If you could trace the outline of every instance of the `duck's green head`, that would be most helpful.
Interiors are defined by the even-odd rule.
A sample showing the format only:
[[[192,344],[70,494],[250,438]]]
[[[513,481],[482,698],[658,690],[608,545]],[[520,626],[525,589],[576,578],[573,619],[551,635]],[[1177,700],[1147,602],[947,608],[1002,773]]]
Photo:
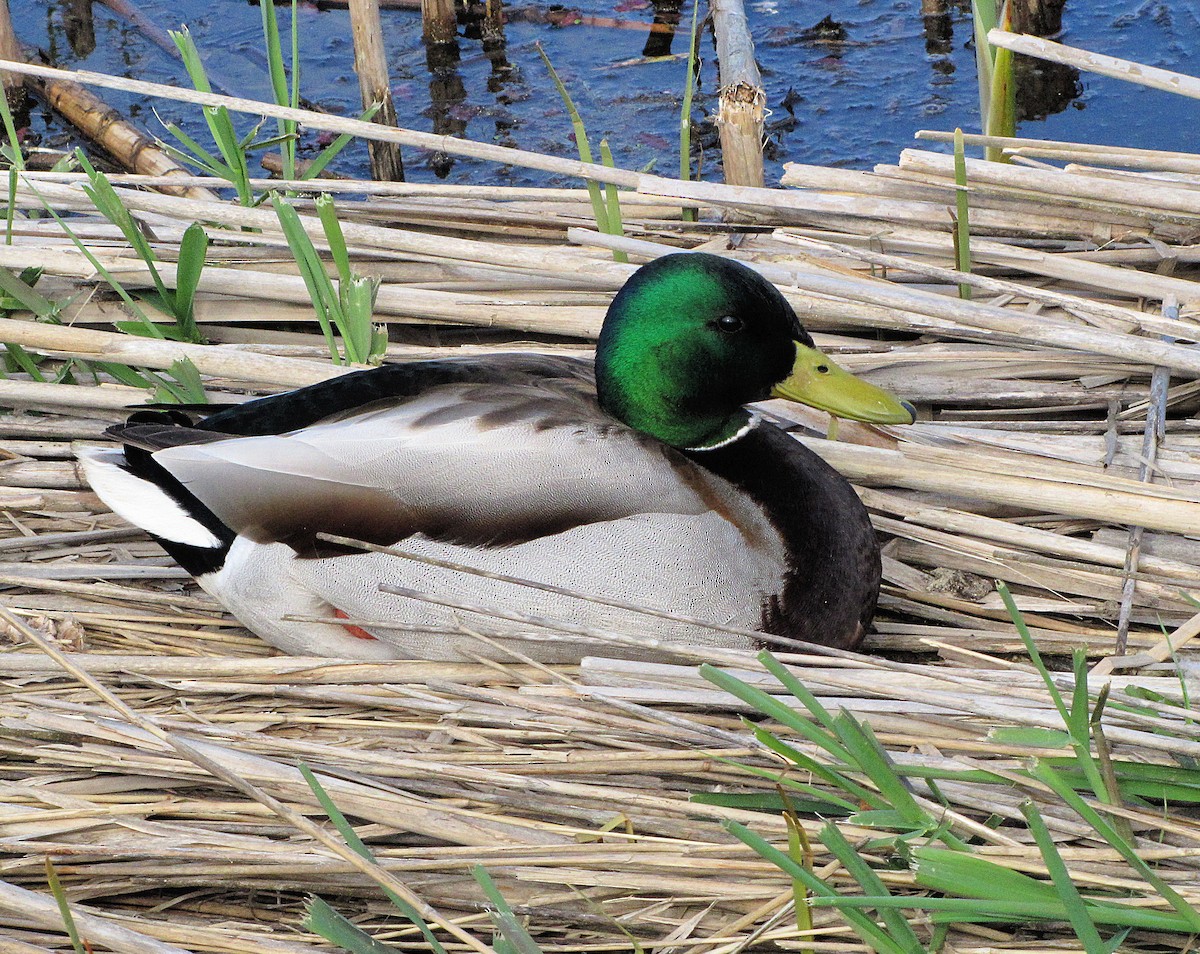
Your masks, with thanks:
[[[596,358],[597,390],[603,409],[624,423],[676,447],[692,449],[712,447],[734,438],[750,419],[743,405],[775,396],[791,399],[846,418],[877,423],[912,423],[911,409],[884,391],[844,371],[817,350],[788,303],[772,284],[741,263],[709,254],[683,253],[664,256],[640,268],[613,299],[598,340]]]

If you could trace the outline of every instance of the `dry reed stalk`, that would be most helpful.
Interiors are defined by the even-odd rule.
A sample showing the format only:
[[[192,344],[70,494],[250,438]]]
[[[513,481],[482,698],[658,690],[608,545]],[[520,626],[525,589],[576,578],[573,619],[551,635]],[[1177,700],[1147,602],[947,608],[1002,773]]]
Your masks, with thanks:
[[[1180,162],[1187,164],[1191,171],[1200,171],[1200,157],[1194,154],[1139,148],[1012,137],[992,136],[966,133],[964,137],[965,144],[975,146],[997,146],[1014,155],[1043,155],[1047,158],[1069,159],[1077,157],[1094,164],[1101,164],[1110,159],[1112,164],[1130,168],[1169,169],[1171,163]],[[946,131],[921,130],[916,133],[916,139],[952,143],[955,133]]]
[[[119,951],[135,954],[190,954],[185,949],[156,941],[109,919],[83,905],[71,904],[72,913],[81,932],[89,938]],[[0,882],[0,909],[30,920],[46,929],[55,930],[62,924],[62,917],[57,904],[53,898],[4,882]]]
[[[994,186],[1039,193],[1057,198],[1074,197],[1090,201],[1102,200],[1116,208],[1127,206],[1136,209],[1180,213],[1190,217],[1200,215],[1200,196],[1185,188],[1173,187],[1163,181],[1137,177],[1117,183],[1094,177],[1084,177],[1058,170],[1038,169],[966,159],[967,179],[971,190],[982,190]],[[919,150],[906,149],[901,153],[900,169],[928,173],[953,179],[953,157]]]
[[[988,42],[995,46],[1036,58],[1119,79],[1200,100],[1200,78],[1143,64],[1067,46],[1039,37],[1014,34],[994,28],[988,35]]]
[[[194,589],[180,585],[150,542],[129,536],[92,495],[71,489],[67,441],[95,438],[120,408],[105,389],[8,381],[31,412],[0,417],[8,455],[0,464],[0,505],[7,505],[0,587],[24,630],[10,623],[0,661],[0,822],[6,827],[8,882],[36,890],[44,855],[55,857],[69,894],[148,937],[202,951],[291,952],[302,896],[313,893],[409,946],[421,941],[397,925],[348,858],[332,856],[302,821],[263,807],[272,799],[312,807],[294,762],[314,764],[388,871],[479,941],[491,936],[479,893],[464,868],[481,862],[547,945],[562,950],[628,948],[614,918],[646,948],[732,953],[756,942],[834,950],[862,949],[835,914],[819,913],[814,943],[790,928],[781,873],[730,840],[720,821],[738,819],[781,845],[787,833],[777,816],[689,801],[697,790],[772,794],[771,781],[740,773],[727,758],[776,774],[783,765],[744,730],[740,706],[686,667],[586,658],[578,669],[496,661],[497,644],[482,632],[474,663],[361,663],[274,656]],[[980,302],[959,303],[942,219],[946,179],[934,169],[916,178],[805,169],[805,194],[696,186],[710,210],[747,202],[765,222],[807,222],[745,237],[736,253],[779,284],[837,360],[918,400],[923,422],[910,428],[842,427],[843,442],[807,441],[856,478],[885,538],[885,582],[872,657],[818,649],[779,656],[821,700],[865,719],[897,765],[936,771],[981,770],[1008,781],[1007,787],[944,779],[935,792],[911,777],[917,802],[1004,866],[1045,878],[1045,863],[1028,837],[1020,801],[1034,799],[1080,884],[1104,891],[1140,890],[1125,865],[1024,769],[1026,759],[1067,756],[1053,736],[1033,748],[994,734],[1003,727],[1061,728],[1061,721],[988,580],[1005,577],[1045,655],[1110,654],[1120,599],[1129,593],[1131,655],[1116,665],[1104,726],[1113,760],[1172,770],[1200,751],[1200,735],[1180,693],[1196,681],[1161,662],[1190,654],[1197,618],[1182,623],[1168,648],[1155,624],[1193,612],[1180,596],[1200,582],[1200,475],[1195,348],[1146,335],[1190,336],[1194,317],[1144,314],[1127,303],[1133,281],[1165,294],[1191,282],[1195,266],[1174,225],[1095,255],[1070,237],[1093,236],[1097,202],[1046,203],[1057,173],[1016,171],[995,198],[995,243],[981,237]],[[579,210],[579,191],[380,186],[397,204],[338,202],[357,268],[378,269],[398,357],[489,352],[507,346],[483,325],[570,329],[578,352],[628,268],[556,243]],[[271,215],[121,190],[170,263],[183,228],[195,218],[216,224],[200,314],[216,321],[302,317],[294,272]],[[199,348],[195,359],[219,401],[332,375],[311,335],[211,324],[228,345]],[[1119,808],[1161,874],[1194,902],[1200,835],[1187,810],[1150,811]],[[0,328],[36,350],[163,366],[174,344],[8,319]],[[682,246],[727,250],[656,218],[681,184],[637,176],[629,203],[646,211],[642,240],[570,230],[569,240],[650,258]],[[96,220],[75,179],[27,180],[85,227],[88,245],[135,286],[146,273]],[[1147,382],[1155,365],[1176,366],[1154,487],[1137,481]],[[33,228],[5,256],[38,255],[58,273],[55,296],[91,291],[90,267]],[[747,653],[691,651],[770,692],[782,690]],[[541,214],[552,242],[462,240],[444,230],[532,227]],[[1024,943],[997,927],[951,930],[958,949]],[[805,820],[819,873],[840,891],[854,888]],[[1126,521],[1149,525],[1130,589],[1125,586]],[[426,223],[432,202],[446,207],[446,229],[386,228],[376,211]],[[822,434],[824,415],[767,404],[765,415]],[[1160,212],[1111,209],[1101,229],[1146,228]],[[0,930],[48,947],[55,939],[0,910]],[[101,300],[79,306],[75,319],[107,324],[121,310]],[[912,871],[893,871],[874,859],[891,891],[918,892]],[[1117,268],[1174,257],[1172,275]],[[235,283],[256,283],[282,303],[270,309]],[[843,822],[846,836],[863,845],[880,832]],[[1186,185],[1135,177],[1134,183],[1176,195]],[[37,645],[65,646],[71,675]],[[185,741],[185,755],[164,750],[158,732]],[[1060,928],[1042,926],[1045,944],[1071,943]],[[278,893],[274,906],[253,906],[263,883]],[[124,721],[94,701],[97,688],[122,709]],[[257,366],[255,350],[288,354]],[[1004,231],[1000,211],[1020,213]],[[316,242],[322,234],[298,201]]]

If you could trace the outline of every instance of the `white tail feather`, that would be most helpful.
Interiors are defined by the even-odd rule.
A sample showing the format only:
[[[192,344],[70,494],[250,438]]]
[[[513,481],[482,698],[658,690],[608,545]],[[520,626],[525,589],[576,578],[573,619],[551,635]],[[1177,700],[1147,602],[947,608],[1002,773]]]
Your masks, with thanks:
[[[207,548],[219,547],[222,543],[213,533],[185,511],[182,506],[155,484],[130,472],[123,467],[124,456],[121,450],[77,447],[75,451],[93,491],[116,513],[127,521],[162,538],[178,543]]]

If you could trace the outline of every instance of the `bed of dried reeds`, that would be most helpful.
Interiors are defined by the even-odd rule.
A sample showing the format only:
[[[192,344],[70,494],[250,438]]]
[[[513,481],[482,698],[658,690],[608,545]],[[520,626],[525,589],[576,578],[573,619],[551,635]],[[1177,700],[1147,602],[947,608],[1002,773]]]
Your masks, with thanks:
[[[1112,676],[1103,730],[1114,761],[1194,767],[1200,734],[1186,705],[1200,692],[1187,643],[1200,629],[1200,429],[1200,244],[1200,156],[1008,140],[1012,165],[968,161],[973,274],[954,272],[952,158],[916,148],[871,173],[791,166],[783,190],[737,188],[620,172],[625,237],[596,233],[586,191],[328,181],[358,269],[382,278],[376,317],[390,326],[389,361],[445,353],[587,349],[614,291],[640,260],[680,247],[722,251],[757,266],[783,289],[822,348],[919,407],[920,422],[904,429],[843,424],[832,442],[823,415],[764,406],[856,483],[886,543],[881,615],[864,654],[781,655],[819,700],[866,720],[898,766],[987,770],[1010,784],[912,783],[914,793],[987,860],[1041,877],[1048,871],[1019,806],[1034,800],[1080,890],[1138,897],[1144,885],[1123,859],[1047,787],[1021,771],[1028,758],[1068,754],[1061,741],[1016,745],[997,728],[1063,726],[992,582],[1005,581],[1051,664],[1085,647],[1095,688]],[[11,375],[0,381],[0,503],[6,512],[0,554],[7,641],[0,664],[0,952],[67,949],[60,914],[45,885],[49,857],[95,950],[284,953],[322,948],[299,924],[314,893],[390,944],[424,950],[425,942],[384,899],[379,879],[313,837],[329,825],[295,766],[310,765],[392,877],[412,893],[452,950],[492,945],[492,922],[469,867],[483,864],[545,951],[864,950],[839,914],[819,908],[811,936],[797,930],[791,881],[721,826],[731,818],[784,845],[788,834],[779,814],[692,801],[697,792],[776,792],[734,761],[802,778],[746,731],[747,707],[698,676],[690,653],[656,666],[606,660],[603,645],[578,668],[490,662],[365,664],[278,656],[235,624],[149,541],[106,510],[83,484],[70,452],[151,395],[116,383],[50,384]],[[46,270],[38,290],[68,304],[62,326],[0,317],[0,339],[41,354],[163,369],[186,353],[218,402],[311,383],[335,373],[273,212],[144,191],[153,181],[112,177],[167,264],[185,227],[202,220],[213,242],[195,312],[210,345],[184,345],[113,332],[123,307],[52,218],[18,218],[0,266]],[[1115,805],[1144,858],[1193,905],[1200,904],[1200,824],[1189,804]],[[148,284],[147,268],[91,205],[76,174],[28,174],[16,188],[21,213],[52,205],[127,289]],[[947,951],[1079,950],[1068,925],[955,925]],[[752,656],[706,652],[704,660],[782,693]],[[836,889],[855,885],[806,823],[816,852],[812,870]],[[1128,950],[1186,950],[1188,938],[1141,929],[1126,940]],[[892,893],[924,893],[908,867],[880,869]],[[845,822],[841,831],[871,859],[874,831]]]

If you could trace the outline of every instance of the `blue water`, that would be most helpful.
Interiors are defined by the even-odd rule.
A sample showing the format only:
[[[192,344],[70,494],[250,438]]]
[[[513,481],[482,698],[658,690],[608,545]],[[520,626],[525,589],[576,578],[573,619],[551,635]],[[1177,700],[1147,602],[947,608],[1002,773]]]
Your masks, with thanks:
[[[859,168],[893,162],[918,128],[978,130],[977,86],[968,7],[951,0],[942,36],[927,36],[919,0],[828,0],[820,5],[783,0],[746,0],[770,109],[767,181],[777,180],[783,160]],[[497,69],[477,39],[461,38],[458,66],[432,80],[420,40],[420,14],[397,10],[382,11],[397,109],[403,125],[566,156],[575,154],[568,118],[534,46],[540,41],[576,100],[594,144],[607,135],[619,166],[677,174],[678,122],[687,61],[640,62],[645,30],[582,25],[558,27],[528,20],[527,11],[545,11],[549,6],[514,5],[506,32],[505,69]],[[1022,122],[1020,135],[1188,151],[1199,150],[1200,102],[1088,74],[1079,77],[1079,96],[1043,120]],[[1200,73],[1200,4],[1160,0],[1068,0],[1061,42],[1196,75]],[[270,99],[263,61],[259,8],[234,0],[139,0],[144,15],[165,30],[188,25],[215,78],[239,96]],[[27,46],[41,47],[59,65],[186,85],[183,68],[133,26],[95,5],[96,49],[83,58],[72,52],[63,27],[63,1],[12,0],[18,35]],[[330,112],[353,116],[359,109],[347,12],[304,5],[299,10],[303,95]],[[409,179],[519,184],[556,181],[543,174],[463,160],[446,163],[411,149],[404,155]],[[647,0],[582,0],[571,8],[595,16],[648,24],[653,12]],[[716,69],[710,35],[702,43],[703,60],[693,116],[697,123],[715,111]],[[108,92],[103,95],[158,136],[163,130],[151,104]],[[719,157],[712,136],[699,128],[694,162],[704,178],[720,179]],[[202,137],[204,126],[196,108],[160,101],[158,113]],[[30,128],[48,144],[71,144],[70,133],[37,110]],[[843,42],[821,42],[803,34],[828,14],[845,29]],[[366,148],[358,143],[334,167],[350,175],[367,175]],[[689,2],[673,50],[686,50]],[[287,30],[291,13],[281,9],[281,26]],[[305,148],[314,152],[319,143],[310,135]]]

